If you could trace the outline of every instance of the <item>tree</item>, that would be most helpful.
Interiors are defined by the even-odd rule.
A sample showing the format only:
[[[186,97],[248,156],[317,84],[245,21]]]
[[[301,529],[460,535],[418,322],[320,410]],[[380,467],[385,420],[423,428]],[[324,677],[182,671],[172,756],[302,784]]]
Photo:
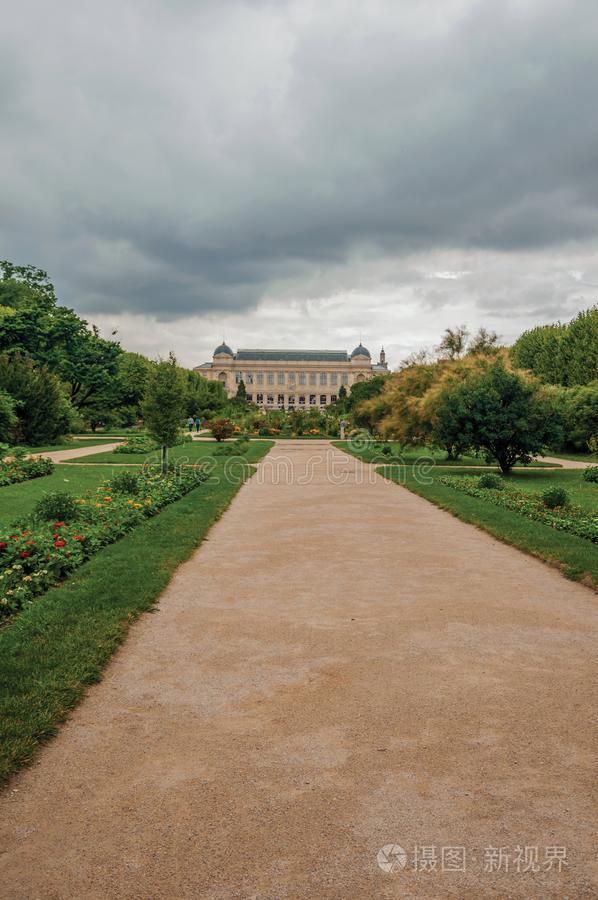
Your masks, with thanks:
[[[18,354],[12,355],[0,354],[0,389],[9,394],[13,400],[17,419],[16,423],[13,427],[15,442],[20,443],[37,444],[54,441],[69,431],[74,414],[72,408],[65,395],[60,380],[45,367],[36,368],[31,360]]]
[[[481,327],[467,346],[467,355],[495,355],[498,351],[497,345],[498,339],[498,335],[496,332],[487,330],[485,327]]]
[[[161,445],[161,468],[163,473],[168,472],[168,448],[174,445],[180,432],[185,406],[184,385],[174,355],[170,352],[168,360],[160,361],[148,374],[142,406],[142,412],[147,429],[151,436]]]
[[[460,357],[465,353],[469,332],[466,326],[462,325],[453,329],[449,328],[446,329],[440,343],[436,348],[439,357],[443,359],[456,359]]]
[[[229,439],[234,434],[234,425],[232,421],[224,418],[220,418],[213,422],[211,426],[212,433],[218,443],[219,442]]]
[[[347,398],[347,391],[346,387],[343,383],[339,389],[338,400],[343,403]]]
[[[566,386],[589,384],[598,378],[598,305],[587,310],[582,311],[570,322],[566,324],[559,323],[532,328],[521,335],[511,349],[511,358],[516,367],[529,370],[545,383]]]
[[[237,389],[236,396],[236,400],[240,402],[246,402],[247,398],[247,393],[245,383],[243,379],[240,379]]]
[[[385,436],[394,438],[404,444],[425,444],[429,437],[430,421],[422,416],[421,408],[423,399],[435,380],[439,377],[441,369],[438,363],[425,365],[413,365],[385,378],[382,392],[359,407],[360,416],[369,421],[370,428],[378,430]]]
[[[446,440],[452,435],[455,441],[485,453],[488,460],[496,460],[504,474],[508,473],[516,462],[528,463],[547,446],[562,440],[562,419],[557,407],[548,394],[535,382],[507,369],[500,359],[472,370],[464,375],[463,380],[446,387],[446,403],[441,395],[439,399],[451,416],[444,421],[444,435]]]
[[[11,443],[13,438],[13,432],[18,420],[15,409],[15,403],[13,399],[7,392],[0,390],[0,443]]]

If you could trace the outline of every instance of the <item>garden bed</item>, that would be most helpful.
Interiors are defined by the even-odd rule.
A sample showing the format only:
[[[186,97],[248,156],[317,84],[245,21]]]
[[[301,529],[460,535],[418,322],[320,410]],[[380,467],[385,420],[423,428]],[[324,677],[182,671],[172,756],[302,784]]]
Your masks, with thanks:
[[[440,476],[437,481],[453,489],[517,513],[529,519],[541,522],[554,528],[596,543],[598,542],[598,514],[583,509],[577,505],[569,504],[551,509],[544,505],[541,496],[518,490],[505,483],[498,489],[481,487],[479,478],[474,476]]]
[[[208,478],[208,474],[203,468],[181,469],[164,477],[147,472],[121,474],[110,481],[102,482],[95,492],[88,491],[84,497],[74,499],[75,508],[70,516],[64,516],[64,521],[45,520],[38,514],[0,535],[0,621],[14,615],[48,589],[59,582],[101,548],[117,540],[149,517],[156,515],[163,507],[179,499]],[[119,480],[125,479],[125,491]]]
[[[52,474],[55,465],[48,459],[40,457],[26,458],[21,455],[5,458],[0,460],[0,487],[11,485]]]

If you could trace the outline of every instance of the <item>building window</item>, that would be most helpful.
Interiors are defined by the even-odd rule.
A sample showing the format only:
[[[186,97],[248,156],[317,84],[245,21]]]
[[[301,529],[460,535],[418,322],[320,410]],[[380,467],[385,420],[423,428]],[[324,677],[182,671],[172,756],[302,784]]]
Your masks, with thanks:
[[[273,405],[274,403],[274,396],[270,394],[268,394],[267,397],[267,404],[269,405]]]
[[[316,395],[310,395],[309,400],[309,404],[312,405],[316,405]]]
[[[327,383],[327,373],[323,372],[324,373],[320,373],[320,385],[326,385]]]
[[[235,378],[236,384],[239,384],[243,377],[243,373],[242,372],[238,372],[235,374]]]
[[[332,385],[337,385],[338,383],[338,374],[336,373],[332,373],[330,379],[331,386]]]
[[[263,404],[263,399],[264,395],[260,393],[258,395],[257,393],[256,401],[258,405]]]
[[[277,383],[280,385],[284,385],[285,383],[285,373],[283,372],[279,372],[278,375]]]
[[[278,397],[278,403],[283,409],[284,407],[284,394],[279,394]]]
[[[246,384],[253,384],[253,373],[247,373],[246,376]]]
[[[257,384],[259,385],[263,385],[264,381],[264,377],[263,372],[258,372],[256,378]]]
[[[249,402],[253,402],[253,395],[251,394],[247,394],[246,396],[246,400]]]
[[[326,406],[325,405],[327,404],[327,400],[326,395],[320,395],[320,405]]]
[[[296,380],[296,373],[294,372],[289,372],[288,375],[288,380],[289,384],[294,384]]]
[[[298,401],[300,406],[304,406],[305,404],[305,399],[306,401],[305,395],[300,395]]]
[[[310,373],[309,376],[309,384],[314,386],[317,382],[317,377],[316,373]]]
[[[305,372],[301,372],[300,374],[299,372],[299,384],[301,385],[305,385],[306,383],[306,374]]]
[[[332,403],[336,403],[338,398],[337,399],[337,395],[331,395],[330,402]]]
[[[268,372],[267,375],[267,382],[270,386],[274,384],[274,373],[272,372]]]
[[[290,406],[294,406],[295,404],[295,396],[293,395],[289,395],[288,400],[289,407]]]
[[[348,373],[343,373],[341,376],[341,381],[343,385],[347,385],[349,382],[349,377]]]

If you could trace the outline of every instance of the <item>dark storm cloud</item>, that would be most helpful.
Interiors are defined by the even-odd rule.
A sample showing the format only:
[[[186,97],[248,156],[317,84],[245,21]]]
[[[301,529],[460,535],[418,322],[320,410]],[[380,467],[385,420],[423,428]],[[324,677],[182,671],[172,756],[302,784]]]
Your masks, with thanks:
[[[315,273],[329,266],[345,284],[363,259],[402,259],[410,254],[451,249],[543,252],[568,241],[585,241],[598,233],[598,105],[598,11],[593,0],[519,0],[501,4],[455,0],[432,2],[208,2],[43,2],[15,4],[5,15],[0,40],[2,209],[0,223],[1,255],[49,268],[65,300],[90,313],[144,312],[168,319],[215,311],[235,313],[254,307],[268,291],[289,284],[299,292]],[[441,304],[446,290],[436,284],[420,288],[425,303]],[[486,302],[516,303],[512,292],[506,299],[489,276]]]

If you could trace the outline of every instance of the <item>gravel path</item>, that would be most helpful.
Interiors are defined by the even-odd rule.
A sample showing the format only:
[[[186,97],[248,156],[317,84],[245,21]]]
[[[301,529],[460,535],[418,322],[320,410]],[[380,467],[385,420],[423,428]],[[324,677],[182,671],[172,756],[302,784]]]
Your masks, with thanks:
[[[50,459],[55,463],[59,463],[104,452],[111,452],[123,442],[120,440],[113,443],[94,445],[96,446],[83,446],[78,448],[72,449],[49,452],[43,452],[37,455]]]
[[[105,674],[31,768],[14,779],[0,800],[0,893],[3,898],[191,898],[343,898],[595,898],[598,894],[596,851],[596,707],[598,614],[595,595],[550,568],[454,518],[327,445],[278,443],[190,561],[179,568],[155,613],[139,620]],[[377,854],[388,844],[407,850],[406,866],[395,873],[383,870],[401,855]],[[465,871],[442,871],[442,847],[458,867],[465,847]],[[568,858],[560,875],[547,861],[563,852]],[[530,848],[527,863],[517,862],[517,846]],[[541,871],[533,871],[536,847]]]

